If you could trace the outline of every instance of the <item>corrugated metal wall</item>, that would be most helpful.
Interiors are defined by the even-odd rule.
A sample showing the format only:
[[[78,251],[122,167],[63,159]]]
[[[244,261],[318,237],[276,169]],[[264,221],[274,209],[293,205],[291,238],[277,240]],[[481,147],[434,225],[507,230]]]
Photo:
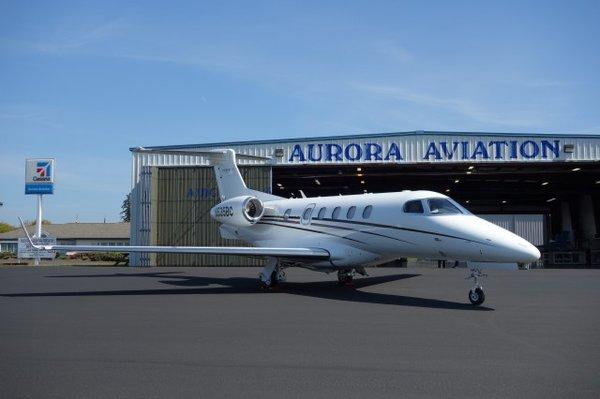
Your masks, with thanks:
[[[539,246],[544,245],[545,227],[545,217],[541,214],[515,214],[511,215],[495,214],[491,214],[487,215],[478,215],[478,216],[495,224],[520,236],[534,245]]]
[[[156,176],[153,180],[152,211],[153,218],[151,228],[154,245],[205,246],[239,246],[244,245],[241,241],[224,240],[219,236],[218,223],[211,219],[209,213],[210,209],[218,203],[218,193],[212,167],[165,167],[156,169]],[[154,264],[158,266],[258,266],[262,264],[261,260],[253,258],[216,255],[168,254],[156,254]],[[271,192],[271,167],[257,166],[255,167],[240,167],[240,171],[248,187],[262,191]]]
[[[130,194],[131,211],[130,236],[130,245],[151,245],[150,236],[151,210],[151,185],[152,171],[155,167],[145,166],[140,169],[139,177]],[[150,254],[131,253],[129,257],[129,264],[133,266],[150,266]]]
[[[403,133],[362,136],[361,135],[300,140],[291,140],[283,142],[254,142],[211,145],[207,144],[194,146],[172,146],[172,150],[180,148],[190,152],[220,148],[230,148],[241,154],[265,157],[273,157],[272,162],[277,165],[303,164],[296,158],[289,162],[295,145],[299,145],[307,156],[307,145],[312,144],[318,145],[337,144],[344,148],[352,143],[363,147],[367,142],[380,144],[385,155],[391,146],[397,145],[404,159],[398,160],[393,158],[389,161],[365,160],[352,161],[347,159],[340,161],[311,161],[307,159],[305,163],[311,164],[406,163],[462,163],[536,162],[573,161],[596,161],[600,159],[600,137],[596,136],[587,137],[583,136],[557,135],[540,136],[490,134],[491,133],[471,134],[426,132],[422,134]],[[145,166],[175,166],[208,165],[206,158],[200,155],[180,154],[168,154],[168,148],[156,152],[132,151],[132,188],[138,181],[141,169]],[[516,158],[512,159],[505,154],[499,159],[491,152],[493,147],[489,142],[509,142],[515,139],[520,143],[530,140],[539,144],[541,140],[559,140],[560,154],[556,159],[550,157],[543,159],[541,150],[534,158],[525,158],[517,151]],[[440,142],[451,143],[455,142],[466,143],[471,152],[480,140],[490,152],[489,158],[464,159],[457,155],[450,158],[437,159],[433,157],[423,158],[430,143],[436,143],[438,150]],[[240,164],[261,164],[265,161],[243,159],[237,159]],[[574,146],[572,154],[563,152],[563,146],[569,144]],[[283,157],[274,157],[275,149],[283,149]]]

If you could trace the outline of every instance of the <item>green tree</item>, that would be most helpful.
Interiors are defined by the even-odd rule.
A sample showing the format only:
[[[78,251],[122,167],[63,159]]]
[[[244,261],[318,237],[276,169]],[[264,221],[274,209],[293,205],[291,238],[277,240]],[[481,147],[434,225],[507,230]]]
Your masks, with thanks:
[[[0,222],[0,233],[2,233],[10,231],[15,229],[15,227],[9,224],[4,222]]]
[[[131,214],[131,210],[130,193],[129,195],[128,193],[123,201],[120,214],[121,216],[121,220],[124,222],[130,222]]]

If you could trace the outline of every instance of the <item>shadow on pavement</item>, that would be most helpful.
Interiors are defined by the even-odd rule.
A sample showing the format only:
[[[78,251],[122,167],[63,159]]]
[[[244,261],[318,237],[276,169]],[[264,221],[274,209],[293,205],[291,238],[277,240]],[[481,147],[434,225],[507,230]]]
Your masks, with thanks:
[[[225,278],[176,275],[181,272],[157,272],[155,273],[129,273],[66,275],[46,276],[52,278],[74,278],[135,277],[166,278],[170,280],[158,280],[162,284],[179,287],[178,288],[127,290],[45,292],[3,294],[2,297],[74,297],[97,296],[175,295],[230,294],[254,294],[265,293],[257,283],[257,279],[241,277]],[[360,289],[376,285],[420,276],[420,274],[399,274],[382,276],[362,278],[355,280],[354,284],[349,286],[340,286],[334,281],[308,282],[285,282],[269,292],[273,294],[289,294],[316,298],[354,302],[430,308],[481,311],[491,311],[495,309],[481,306],[475,307],[470,304],[440,300],[406,296],[385,294],[361,291]]]

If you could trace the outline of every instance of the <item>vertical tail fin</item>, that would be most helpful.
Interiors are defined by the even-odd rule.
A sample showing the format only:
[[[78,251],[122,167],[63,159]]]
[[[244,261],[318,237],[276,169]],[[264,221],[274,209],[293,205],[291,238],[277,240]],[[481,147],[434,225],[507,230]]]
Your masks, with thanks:
[[[219,150],[214,151],[216,157],[214,157],[213,165],[217,182],[220,197],[222,201],[228,199],[246,194],[250,191],[247,187],[243,179],[237,166],[235,151],[229,149]]]
[[[215,172],[220,199],[223,201],[235,197],[244,195],[253,196],[265,201],[282,199],[280,197],[267,193],[250,189],[246,185],[237,166],[235,150],[230,149],[209,151],[211,152],[210,160]],[[267,158],[245,155],[239,155],[242,157],[265,160]]]

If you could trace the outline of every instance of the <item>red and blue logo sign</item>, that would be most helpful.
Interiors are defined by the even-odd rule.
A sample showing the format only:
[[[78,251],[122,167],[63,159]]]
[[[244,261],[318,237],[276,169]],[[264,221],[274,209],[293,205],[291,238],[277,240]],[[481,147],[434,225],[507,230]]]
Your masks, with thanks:
[[[34,181],[51,181],[51,174],[52,170],[51,169],[51,165],[50,161],[42,161],[36,163],[36,169],[35,174],[33,178]]]
[[[54,172],[54,159],[28,159],[26,162],[26,171],[25,194],[53,194],[54,180],[53,172]]]

